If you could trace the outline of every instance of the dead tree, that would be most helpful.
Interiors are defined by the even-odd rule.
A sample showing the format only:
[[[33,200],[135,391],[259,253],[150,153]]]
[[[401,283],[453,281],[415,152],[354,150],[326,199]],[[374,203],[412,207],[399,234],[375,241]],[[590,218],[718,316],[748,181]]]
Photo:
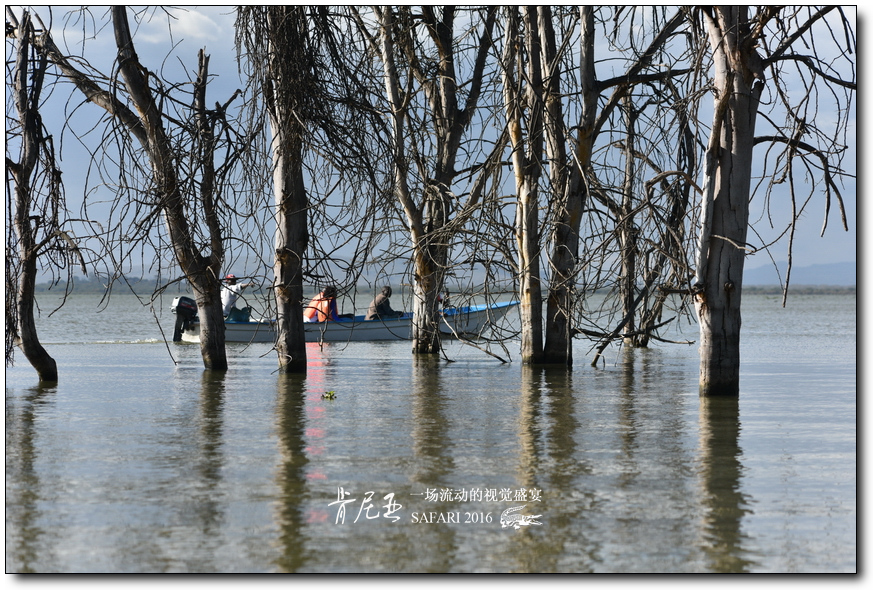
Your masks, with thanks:
[[[7,216],[5,353],[7,366],[13,363],[15,346],[19,347],[38,374],[40,381],[53,382],[58,380],[57,363],[39,342],[35,320],[35,284],[40,261],[53,249],[60,250],[66,259],[63,224],[65,213],[61,172],[58,168],[51,136],[47,135],[40,114],[40,109],[48,62],[44,56],[37,55],[33,47],[36,32],[29,13],[25,11],[20,19],[7,7],[7,37],[14,45],[14,61],[7,65],[7,93],[13,92],[7,106],[14,106],[15,116],[7,116],[6,141]],[[18,157],[14,159],[11,153],[17,143],[19,150]],[[8,125],[15,120],[16,126]]]
[[[494,154],[501,154],[504,140],[500,137],[480,162],[461,161],[465,150],[480,155],[479,148],[471,146],[470,134],[485,82],[496,9],[492,7],[471,10],[472,24],[469,29],[457,30],[456,20],[459,10],[451,6],[437,8],[425,6],[416,11],[409,7],[382,7],[373,9],[373,15],[359,10],[355,12],[359,31],[380,62],[390,128],[384,130],[390,137],[393,191],[402,214],[411,247],[414,290],[413,353],[431,354],[440,352],[439,301],[451,263],[450,254],[453,241],[473,212],[480,206],[486,179],[494,170]],[[459,166],[480,171],[467,192],[457,188]],[[474,38],[477,42],[462,47],[458,41],[462,36]]]
[[[163,219],[168,246],[183,275],[194,291],[200,322],[200,347],[205,368],[215,370],[227,370],[227,362],[220,291],[228,224],[221,189],[232,183],[227,180],[227,170],[218,175],[209,160],[215,156],[215,125],[227,127],[224,117],[229,104],[235,97],[211,110],[205,108],[205,87],[208,76],[208,60],[202,52],[190,112],[171,115],[164,110],[177,103],[156,74],[144,67],[136,52],[125,6],[111,8],[112,24],[116,47],[116,62],[121,80],[90,74],[77,67],[57,46],[48,34],[40,37],[40,50],[87,99],[107,111],[119,141],[115,146],[123,163],[116,172],[121,179],[119,199],[126,199],[125,210],[133,210],[138,219],[116,223],[117,242],[151,243],[158,220]],[[110,87],[101,87],[99,80],[111,79]],[[232,155],[226,159],[226,166],[232,166],[235,159]],[[163,245],[158,242],[159,257]],[[220,177],[224,184],[215,181]]]
[[[613,19],[614,23],[611,38],[615,48],[619,49],[618,38],[625,36],[630,39],[622,49],[625,61],[623,72],[617,76],[603,80],[595,80],[594,67],[594,16],[590,7],[581,8],[581,26],[585,32],[580,37],[585,61],[580,62],[583,79],[588,79],[589,88],[583,94],[584,103],[581,109],[580,130],[575,148],[580,157],[576,163],[584,173],[584,180],[579,185],[579,192],[569,194],[570,199],[582,199],[586,205],[596,198],[604,199],[609,191],[600,190],[606,183],[598,176],[604,167],[604,161],[595,166],[595,153],[598,142],[603,143],[602,130],[621,115],[621,106],[636,89],[646,84],[667,84],[672,78],[685,75],[690,71],[680,67],[687,44],[674,42],[685,22],[683,12],[677,11],[670,16],[659,8],[651,9],[652,23],[647,29],[649,35],[644,45],[635,39],[637,33],[634,19],[639,16],[639,8],[617,9]],[[625,269],[619,274],[626,280],[620,297],[628,310],[635,308],[639,299],[646,294],[648,287],[634,297],[632,282],[637,279],[636,240],[637,234],[631,214],[633,210],[632,185],[626,184],[633,175],[634,163],[632,159],[626,161],[627,166],[617,192],[622,196],[619,204],[612,206],[622,243],[619,248],[619,256]],[[614,331],[621,334],[633,320],[633,313],[627,314]],[[565,297],[560,302],[559,309],[571,307],[575,302]],[[564,282],[571,276],[566,269],[557,272]],[[555,338],[563,342],[563,331],[555,332]],[[570,226],[578,233],[580,224],[575,223]],[[576,257],[574,268],[579,271],[579,261]],[[605,101],[597,102],[608,94]]]
[[[269,120],[271,135],[272,178],[276,229],[274,247],[273,287],[277,313],[277,336],[276,347],[280,372],[306,372],[306,354],[303,321],[303,296],[304,260],[310,239],[307,219],[309,203],[304,178],[304,151],[307,140],[306,124],[313,119],[314,105],[318,95],[306,10],[304,6],[274,6],[270,7],[240,7],[237,19],[237,47],[246,53]]]
[[[521,129],[512,119],[527,118],[529,158],[537,158],[544,147],[548,161],[537,165],[533,160],[514,162],[520,201],[523,193],[532,194],[523,186],[541,182],[540,168],[548,170],[548,186],[542,203],[521,204],[517,223],[532,227],[529,217],[534,206],[549,212],[536,247],[528,246],[528,254],[519,254],[523,263],[520,267],[538,271],[532,256],[548,255],[547,309],[545,317],[537,321],[535,310],[522,324],[523,330],[531,330],[530,336],[522,336],[522,342],[538,342],[543,332],[542,348],[522,355],[530,362],[573,364],[572,338],[581,332],[575,310],[579,308],[579,294],[576,287],[582,272],[587,266],[580,232],[584,214],[601,185],[597,176],[595,156],[602,128],[613,122],[623,99],[636,85],[680,75],[683,71],[672,69],[673,59],[664,65],[658,60],[685,20],[681,10],[669,18],[655,18],[647,46],[633,45],[622,52],[624,70],[619,76],[600,80],[595,71],[596,13],[605,9],[584,6],[573,12],[543,7],[526,9],[523,27],[517,42],[513,42],[512,8],[508,13],[506,52],[514,51],[523,58],[527,70],[508,84],[526,85],[527,96],[515,114],[507,110],[509,125]],[[519,144],[513,144],[512,159],[520,158]],[[524,71],[504,58],[504,71],[511,67]],[[578,69],[578,77],[566,75],[573,69]],[[529,233],[530,229],[519,229],[519,234]],[[578,43],[578,51],[571,52],[574,43]],[[615,16],[616,28],[621,20]],[[542,148],[534,142],[544,142]],[[574,32],[573,22],[579,23]],[[524,286],[520,297],[525,298]]]
[[[792,228],[797,214],[794,169],[798,165],[817,182],[810,185],[810,195],[820,182],[826,199],[825,219],[833,196],[842,204],[838,183],[845,146],[841,137],[849,123],[847,112],[855,91],[853,24],[838,7],[733,7],[701,8],[698,13],[710,48],[714,101],[712,126],[706,149],[703,173],[703,188],[694,291],[700,330],[700,395],[739,395],[742,279],[745,257],[756,249],[747,239],[753,175],[756,171],[755,145],[774,145],[779,148],[774,171],[766,160],[761,175],[775,183],[788,182]],[[759,119],[771,128],[762,136],[755,135]],[[802,80],[803,91],[792,97],[791,86]],[[832,117],[819,117],[825,104],[830,105]],[[768,87],[773,100],[761,100]]]
[[[521,358],[523,363],[533,364],[543,362],[542,279],[540,269],[541,246],[539,208],[539,183],[542,167],[543,135],[542,96],[544,91],[539,49],[538,22],[535,8],[525,8],[522,16],[517,7],[506,7],[505,38],[502,57],[503,103],[510,140],[511,157],[517,195],[515,225],[515,234],[518,250],[518,286],[520,301],[521,333]],[[525,117],[525,105],[529,105],[529,114]]]
[[[657,330],[685,313],[688,302],[691,246],[687,231],[697,170],[697,142],[690,126],[689,105],[671,79],[641,86],[622,100],[623,126],[614,126],[616,139],[606,150],[607,157],[624,163],[611,174],[602,163],[599,167],[599,181],[612,189],[595,191],[593,200],[603,208],[604,238],[599,244],[601,265],[616,266],[614,286],[603,300],[603,305],[588,317],[590,323],[595,323],[593,315],[605,317],[610,325],[599,330],[583,330],[582,334],[598,341],[592,365],[596,365],[602,353],[612,341],[621,340],[627,346],[646,347],[651,339],[664,340],[656,335]],[[679,295],[674,316],[664,319],[662,314],[670,298]]]
[[[569,123],[562,93],[564,51],[568,45],[565,39],[557,39],[554,30],[554,14],[549,6],[539,7],[543,78],[548,84],[543,100],[551,192],[550,198],[549,265],[550,275],[545,322],[543,362],[573,365],[572,341],[575,331],[573,312],[575,304],[581,242],[580,229],[583,213],[590,199],[586,187],[592,179],[591,166],[600,91],[595,72],[595,46],[594,7],[584,5],[579,8],[579,38],[578,86],[569,83],[569,88],[579,93],[578,118],[574,126]],[[569,130],[575,128],[575,140],[567,140],[573,135]]]

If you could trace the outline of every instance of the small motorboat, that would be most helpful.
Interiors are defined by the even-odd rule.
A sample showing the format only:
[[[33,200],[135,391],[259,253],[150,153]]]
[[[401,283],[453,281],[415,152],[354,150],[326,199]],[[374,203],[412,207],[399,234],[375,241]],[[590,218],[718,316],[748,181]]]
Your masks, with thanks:
[[[366,320],[364,315],[359,315],[339,321],[332,321],[304,324],[306,342],[345,342],[411,340],[413,313],[405,313],[397,318]],[[475,338],[485,333],[486,328],[500,320],[520,303],[516,301],[501,303],[444,308],[441,312],[440,332],[447,337]],[[225,322],[225,341],[232,343],[272,343],[276,340],[275,320],[265,319],[236,320],[232,314]],[[199,342],[200,327],[196,312],[196,303],[188,297],[176,297],[170,308],[177,317],[173,341]]]

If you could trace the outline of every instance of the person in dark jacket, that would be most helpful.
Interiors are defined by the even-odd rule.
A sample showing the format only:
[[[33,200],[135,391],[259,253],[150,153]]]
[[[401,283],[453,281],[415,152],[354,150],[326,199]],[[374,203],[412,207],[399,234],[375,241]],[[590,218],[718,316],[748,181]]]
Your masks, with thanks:
[[[396,311],[392,309],[389,301],[392,291],[391,286],[384,286],[379,294],[374,298],[369,307],[365,318],[366,320],[381,319],[387,319],[396,318],[401,316],[405,313],[401,311]]]

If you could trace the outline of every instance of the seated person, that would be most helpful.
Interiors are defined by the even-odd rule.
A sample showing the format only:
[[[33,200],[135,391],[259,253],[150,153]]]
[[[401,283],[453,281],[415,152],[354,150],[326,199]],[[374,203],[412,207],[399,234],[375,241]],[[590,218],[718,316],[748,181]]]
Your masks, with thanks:
[[[307,323],[330,321],[341,321],[341,317],[338,314],[336,301],[337,289],[332,286],[326,287],[310,301],[308,305],[304,307],[304,316],[303,321]]]
[[[369,307],[366,315],[365,320],[384,319],[396,318],[405,314],[401,311],[394,311],[391,307],[389,299],[392,293],[391,286],[384,286],[379,294],[374,298]]]

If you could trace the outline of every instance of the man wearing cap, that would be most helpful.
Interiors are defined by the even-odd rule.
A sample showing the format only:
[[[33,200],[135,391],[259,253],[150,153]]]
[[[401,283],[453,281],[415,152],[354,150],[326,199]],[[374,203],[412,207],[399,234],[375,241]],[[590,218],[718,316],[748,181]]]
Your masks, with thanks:
[[[225,283],[222,287],[221,293],[221,297],[223,308],[223,313],[226,318],[229,315],[241,293],[245,288],[253,285],[253,283],[237,283],[237,278],[232,274],[228,274],[225,278]]]

